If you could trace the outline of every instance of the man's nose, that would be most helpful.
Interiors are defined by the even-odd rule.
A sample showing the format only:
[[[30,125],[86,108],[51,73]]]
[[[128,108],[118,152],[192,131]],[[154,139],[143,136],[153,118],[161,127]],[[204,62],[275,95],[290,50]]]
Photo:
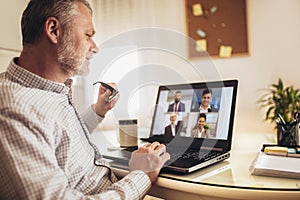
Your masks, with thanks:
[[[92,44],[91,50],[95,55],[99,50],[94,40],[93,39]]]

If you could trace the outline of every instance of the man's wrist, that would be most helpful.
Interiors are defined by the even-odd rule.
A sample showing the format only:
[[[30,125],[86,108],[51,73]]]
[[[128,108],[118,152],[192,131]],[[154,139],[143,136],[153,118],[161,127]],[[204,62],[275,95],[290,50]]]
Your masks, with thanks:
[[[160,171],[152,171],[154,172],[150,172],[146,173],[148,176],[151,182],[151,184],[154,184],[157,180],[159,172]]]
[[[95,106],[97,105],[93,104],[92,107],[93,111],[99,116],[102,118],[105,118],[105,112],[104,114],[98,113],[97,112]]]

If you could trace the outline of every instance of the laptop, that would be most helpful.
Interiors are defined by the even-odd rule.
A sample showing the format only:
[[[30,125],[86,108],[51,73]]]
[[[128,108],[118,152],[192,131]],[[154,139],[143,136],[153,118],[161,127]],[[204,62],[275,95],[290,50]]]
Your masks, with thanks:
[[[232,142],[232,137],[234,121],[238,81],[236,80],[225,80],[223,81],[203,82],[168,85],[159,86],[156,101],[149,138],[139,138],[145,141],[152,142],[157,141],[166,145],[167,152],[171,155],[171,159],[167,161],[162,170],[184,173],[189,173],[219,162],[229,158]],[[128,148],[113,153],[109,155],[104,155],[104,157],[112,160],[111,165],[120,167],[121,165],[126,166],[130,158],[131,152],[135,148]],[[171,117],[176,118],[174,127],[170,128]],[[176,105],[175,98],[179,94],[180,100]]]

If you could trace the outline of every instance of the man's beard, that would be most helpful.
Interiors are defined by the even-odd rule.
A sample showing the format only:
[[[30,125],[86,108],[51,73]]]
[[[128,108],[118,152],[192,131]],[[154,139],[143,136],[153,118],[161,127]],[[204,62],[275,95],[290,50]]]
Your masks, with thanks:
[[[66,33],[68,34],[64,34],[61,40],[61,43],[58,48],[58,61],[63,72],[69,76],[70,77],[72,77],[81,74],[86,74],[88,71],[88,62],[85,62],[80,54],[76,51],[74,47],[75,47],[74,43],[70,37],[67,36],[71,34]]]
[[[76,74],[79,75],[84,76],[88,75],[89,71],[89,62],[86,60],[84,60],[81,65],[78,73]]]

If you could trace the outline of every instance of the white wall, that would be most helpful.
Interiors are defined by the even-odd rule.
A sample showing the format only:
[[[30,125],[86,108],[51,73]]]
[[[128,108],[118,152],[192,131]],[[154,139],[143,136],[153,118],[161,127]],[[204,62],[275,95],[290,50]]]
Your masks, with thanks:
[[[298,57],[300,53],[300,0],[248,0],[248,25],[250,54],[247,56],[234,57],[229,59],[214,59],[213,61],[219,73],[223,79],[238,78],[239,82],[238,100],[235,124],[235,131],[252,131],[256,132],[273,131],[273,125],[263,121],[264,115],[264,111],[260,110],[256,102],[262,94],[259,90],[277,81],[280,76],[283,79],[286,85],[292,84],[296,87],[300,87],[298,71],[299,64]],[[136,27],[158,27],[165,28],[186,34],[186,30],[184,4],[184,0],[144,0],[145,8],[142,12],[137,11],[142,17]],[[5,28],[0,31],[0,47],[9,48],[17,48],[20,43],[20,38],[16,34],[16,20],[20,17],[22,8],[26,1],[14,0],[6,0],[5,7],[1,6],[0,19]],[[0,50],[0,64],[7,62],[7,57],[3,57]],[[180,70],[180,65],[174,61],[169,60],[170,63]],[[198,59],[192,61],[205,66],[205,61]],[[189,80],[193,81],[197,81],[197,77],[190,74]],[[99,35],[104,27],[97,27]],[[101,4],[101,0],[94,0],[95,4]],[[7,16],[11,16],[9,21],[7,17]],[[156,57],[155,59],[165,59]]]
[[[18,55],[20,50],[21,50],[21,31],[20,26],[21,14],[25,7],[28,1],[29,0],[6,0],[1,2],[0,11],[0,23],[2,27],[0,33],[0,72],[4,71],[9,62],[11,58]]]

